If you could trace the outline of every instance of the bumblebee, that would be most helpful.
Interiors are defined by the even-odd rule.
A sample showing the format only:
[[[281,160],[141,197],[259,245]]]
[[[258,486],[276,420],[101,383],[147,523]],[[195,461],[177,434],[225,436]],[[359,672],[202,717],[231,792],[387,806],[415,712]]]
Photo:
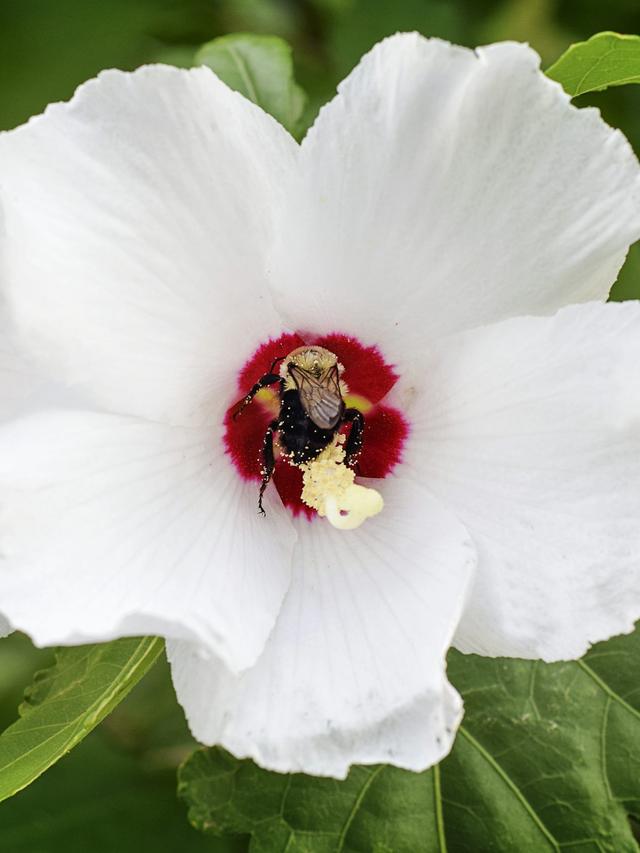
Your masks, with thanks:
[[[232,418],[236,419],[262,388],[279,385],[280,415],[270,423],[264,436],[262,452],[262,481],[259,492],[258,505],[261,514],[265,515],[262,503],[265,490],[271,479],[275,468],[274,440],[277,433],[277,442],[282,454],[291,465],[298,466],[313,461],[323,449],[330,444],[343,425],[350,424],[350,430],[345,445],[345,464],[354,467],[362,447],[364,428],[364,416],[356,408],[347,408],[343,398],[344,384],[340,378],[343,368],[334,354],[321,346],[305,346],[296,349],[286,356],[275,359],[270,368],[232,409]],[[283,362],[278,373],[273,372],[278,362]]]

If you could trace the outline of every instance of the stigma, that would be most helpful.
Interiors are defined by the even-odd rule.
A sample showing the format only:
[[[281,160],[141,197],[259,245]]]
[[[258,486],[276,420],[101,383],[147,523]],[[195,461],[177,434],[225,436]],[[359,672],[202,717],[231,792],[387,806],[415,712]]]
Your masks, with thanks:
[[[347,530],[357,528],[368,518],[378,514],[384,506],[383,498],[378,491],[355,483],[355,472],[345,464],[344,436],[338,434],[314,459],[299,466],[303,475],[303,484],[301,499],[304,504],[317,512],[318,516],[325,517],[336,529]]]

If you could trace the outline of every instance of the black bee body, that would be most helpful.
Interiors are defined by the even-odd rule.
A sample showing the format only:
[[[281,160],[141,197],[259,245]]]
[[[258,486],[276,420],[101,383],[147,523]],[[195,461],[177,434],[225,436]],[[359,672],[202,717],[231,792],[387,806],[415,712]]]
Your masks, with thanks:
[[[234,420],[252,400],[261,388],[279,384],[280,415],[269,424],[263,440],[262,480],[258,501],[259,511],[265,515],[262,503],[263,495],[275,469],[274,436],[278,433],[278,443],[283,455],[291,465],[300,466],[312,461],[331,443],[344,424],[352,424],[345,446],[345,464],[354,466],[362,447],[364,420],[362,413],[356,409],[347,408],[342,397],[339,375],[342,368],[335,355],[320,347],[300,347],[284,359],[276,359],[269,370],[233,408],[232,415]],[[287,361],[280,374],[272,373],[277,361]]]
[[[324,428],[317,426],[305,411],[300,399],[299,392],[295,389],[291,389],[280,392],[281,409],[277,421],[279,433],[279,444],[284,454],[288,455],[293,465],[300,465],[313,460],[326,447],[331,443],[341,424],[341,418],[333,428]],[[342,413],[346,407],[342,404]]]

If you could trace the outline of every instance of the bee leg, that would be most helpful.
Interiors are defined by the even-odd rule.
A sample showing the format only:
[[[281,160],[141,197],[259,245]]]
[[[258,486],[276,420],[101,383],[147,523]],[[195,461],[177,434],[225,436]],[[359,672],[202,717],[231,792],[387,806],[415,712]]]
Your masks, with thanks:
[[[233,406],[231,410],[232,417],[234,421],[251,402],[256,394],[263,388],[278,382],[283,385],[284,381],[279,375],[269,372],[261,377],[244,397]]]
[[[282,356],[276,357],[273,361],[270,367],[269,372],[272,375],[276,364],[281,361],[282,361],[286,358],[286,354]]]
[[[353,467],[356,462],[362,448],[363,442],[365,422],[364,417],[360,411],[354,408],[349,408],[344,411],[342,422],[351,424],[351,426],[345,446],[345,462],[349,467]]]
[[[270,423],[263,440],[263,466],[261,470],[262,476],[262,482],[260,487],[258,503],[259,513],[264,516],[267,514],[262,505],[264,493],[272,477],[275,466],[275,461],[273,443],[273,434],[279,427],[279,423],[277,419]]]

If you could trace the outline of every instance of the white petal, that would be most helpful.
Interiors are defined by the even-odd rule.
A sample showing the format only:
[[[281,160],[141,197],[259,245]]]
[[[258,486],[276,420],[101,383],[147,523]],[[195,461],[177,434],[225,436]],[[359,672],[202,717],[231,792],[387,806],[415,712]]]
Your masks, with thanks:
[[[71,390],[47,381],[19,351],[10,334],[10,326],[5,313],[0,306],[0,423],[27,413],[55,405],[61,406],[72,405],[75,401],[75,396]],[[0,637],[8,635],[12,629],[5,617],[0,612]]]
[[[281,202],[283,181],[297,153],[297,145],[273,119],[219,81],[207,67],[185,71],[156,65],[128,74],[109,70],[80,88],[70,103],[54,105],[23,127],[0,136],[0,199],[4,209],[3,260],[7,294],[21,331],[44,365],[71,382],[86,383],[98,401],[114,410],[180,423],[219,417],[239,366],[261,340],[282,330],[265,290],[265,254],[273,238],[273,222]]]
[[[11,326],[4,306],[0,304],[0,423],[21,413],[28,409],[44,383],[42,377],[35,372],[24,357],[19,353],[12,336]]]
[[[552,318],[521,318],[455,336],[422,355],[427,387],[410,413],[412,429],[405,456],[407,467],[456,513],[469,531],[479,553],[479,569],[455,643],[460,649],[484,654],[566,659],[580,656],[591,643],[631,629],[640,615],[640,365],[640,303],[594,304],[566,308]]]
[[[0,334],[0,422],[22,412],[29,407],[29,402],[42,383],[42,379],[32,372],[27,364],[17,353],[9,341]]]
[[[0,308],[0,423],[21,411],[31,396],[32,392],[33,378],[23,361],[17,354],[8,337],[8,330],[4,315]],[[11,631],[11,625],[0,612],[0,638],[8,635]]]
[[[4,312],[0,306],[0,422],[45,408],[64,408],[76,406],[80,403],[80,396],[76,390],[48,380],[20,350],[12,336],[10,324]]]
[[[267,518],[258,517],[255,484],[242,482],[207,430],[161,426],[134,419],[86,413],[65,412],[33,416],[0,428],[1,527],[0,598],[3,612],[17,629],[26,631],[39,645],[69,644],[149,633],[194,640],[218,654],[233,671],[251,665],[263,648],[289,584],[294,533],[292,524],[277,497],[269,501]]]
[[[233,678],[224,667],[188,643],[171,643],[167,646],[178,696],[185,709],[194,735],[205,744],[220,743],[237,756],[249,756],[268,769],[344,777],[351,763],[387,762],[420,771],[448,753],[461,715],[461,700],[446,680],[444,659],[460,613],[475,557],[462,526],[420,487],[389,478],[378,485],[385,497],[385,511],[354,531],[336,531],[323,522],[302,522],[292,585],[267,648],[255,667],[239,678]]]
[[[41,380],[31,371],[26,363],[18,354],[8,336],[7,327],[3,313],[0,308],[0,423],[28,409],[41,384]],[[5,617],[0,612],[0,638],[8,635],[12,629]],[[0,599],[0,608],[2,603]]]
[[[281,310],[297,325],[321,332],[345,328],[370,343],[377,343],[392,361],[404,363],[436,336],[523,314],[548,314],[571,302],[605,298],[630,245],[640,234],[640,168],[622,133],[609,129],[594,109],[576,110],[560,87],[539,72],[539,57],[524,45],[504,43],[472,51],[411,33],[389,38],[373,49],[339,88],[339,94],[323,111],[301,147],[304,182],[292,200],[282,232],[284,242],[273,275]]]

